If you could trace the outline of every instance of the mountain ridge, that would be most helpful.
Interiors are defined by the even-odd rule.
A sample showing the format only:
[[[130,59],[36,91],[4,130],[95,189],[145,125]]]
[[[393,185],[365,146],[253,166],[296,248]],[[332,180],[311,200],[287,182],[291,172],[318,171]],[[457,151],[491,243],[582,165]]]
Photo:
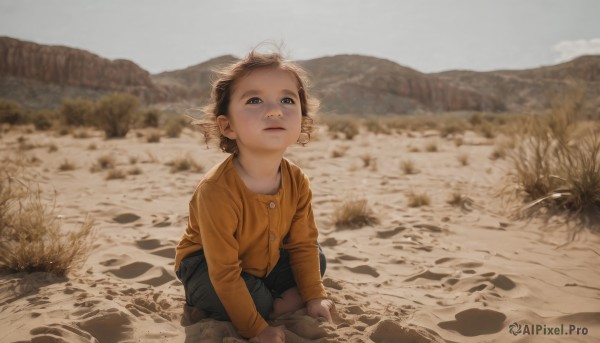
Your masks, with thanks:
[[[550,107],[553,99],[574,87],[583,87],[594,108],[600,104],[600,55],[582,56],[560,64],[529,69],[485,71],[453,70],[434,73],[424,73],[389,60],[371,56],[342,54],[297,61],[309,74],[312,84],[312,93],[320,100],[324,113],[355,114],[400,114],[457,111],[483,111],[492,112],[540,110]],[[73,97],[96,98],[111,92],[127,92],[138,96],[146,104],[173,104],[182,103],[201,105],[209,101],[213,70],[237,60],[233,55],[223,55],[183,69],[151,74],[130,60],[110,60],[84,50],[60,46],[44,45],[0,36],[0,97],[17,100],[31,107],[56,107],[64,96]]]

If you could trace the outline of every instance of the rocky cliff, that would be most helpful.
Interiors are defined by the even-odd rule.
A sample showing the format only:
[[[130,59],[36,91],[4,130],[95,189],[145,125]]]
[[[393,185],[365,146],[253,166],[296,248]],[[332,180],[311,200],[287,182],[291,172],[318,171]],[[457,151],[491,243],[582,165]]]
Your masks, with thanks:
[[[135,94],[147,102],[166,100],[166,95],[153,82],[149,73],[132,62],[127,60],[116,60],[112,61],[82,50],[59,46],[51,46],[32,43],[6,37],[0,37],[0,77],[16,79],[32,80],[50,85],[68,88],[79,88],[99,91],[98,95],[104,93],[103,91],[120,91]]]

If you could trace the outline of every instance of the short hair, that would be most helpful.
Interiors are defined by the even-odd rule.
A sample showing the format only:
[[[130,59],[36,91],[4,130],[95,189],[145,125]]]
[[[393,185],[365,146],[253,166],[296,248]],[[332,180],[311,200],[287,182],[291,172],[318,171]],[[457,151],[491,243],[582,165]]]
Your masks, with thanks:
[[[252,50],[246,57],[217,71],[217,77],[212,86],[210,103],[202,109],[205,118],[192,122],[203,131],[206,142],[212,139],[218,139],[220,149],[224,152],[235,154],[239,153],[236,141],[228,138],[221,134],[216,119],[220,115],[228,116],[228,110],[233,88],[236,82],[253,71],[264,68],[277,68],[291,73],[297,82],[302,117],[301,132],[310,135],[314,130],[312,114],[318,109],[319,102],[308,95],[308,81],[305,71],[297,64],[284,58],[280,53],[262,53]],[[304,145],[307,142],[299,142]]]

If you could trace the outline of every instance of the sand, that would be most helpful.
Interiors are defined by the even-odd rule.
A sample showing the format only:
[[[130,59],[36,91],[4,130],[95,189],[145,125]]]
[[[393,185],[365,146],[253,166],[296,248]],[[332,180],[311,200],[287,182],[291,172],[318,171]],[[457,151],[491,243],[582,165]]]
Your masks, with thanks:
[[[307,317],[302,310],[278,318],[272,324],[286,326],[286,342],[592,342],[600,339],[600,236],[584,230],[570,241],[571,229],[562,218],[519,220],[512,218],[497,193],[510,166],[506,159],[490,160],[494,142],[467,131],[461,147],[434,132],[385,135],[362,133],[350,141],[329,138],[323,128],[319,139],[304,147],[292,147],[286,155],[310,176],[314,195],[313,205],[328,266],[323,283],[336,305],[333,324]],[[55,209],[66,229],[79,226],[87,215],[95,219],[96,237],[85,266],[62,278],[43,273],[0,274],[0,342],[244,342],[229,323],[199,317],[197,312],[184,307],[183,287],[172,272],[174,249],[185,227],[188,201],[203,172],[171,172],[166,163],[187,153],[207,169],[227,157],[216,149],[207,149],[198,133],[185,129],[181,137],[150,144],[132,131],[124,140],[104,140],[101,132],[91,131],[86,139],[13,129],[0,137],[1,156],[9,156],[18,151],[18,138],[22,136],[34,147],[18,153],[39,161],[31,167],[42,187],[56,192]],[[356,229],[337,229],[331,217],[336,207],[350,197],[366,199],[381,223]],[[142,173],[115,180],[105,180],[107,171],[89,171],[100,155],[115,155],[118,168],[127,171],[137,166]],[[572,324],[580,329],[580,335],[522,335],[528,324],[569,329]],[[431,199],[430,206],[408,207],[408,192],[426,193]],[[405,176],[399,167],[402,160],[413,160],[420,173]],[[446,202],[451,193],[461,192],[463,200],[457,207]],[[67,159],[77,165],[74,171],[61,171],[57,168]],[[426,144],[437,141],[438,152],[425,152]],[[366,168],[361,157],[368,154],[376,161]],[[468,153],[468,166],[461,165],[456,156]],[[332,158],[332,150],[348,148],[342,157]],[[517,336],[508,331],[511,324],[522,332]],[[48,144],[54,144],[59,151],[48,152]]]

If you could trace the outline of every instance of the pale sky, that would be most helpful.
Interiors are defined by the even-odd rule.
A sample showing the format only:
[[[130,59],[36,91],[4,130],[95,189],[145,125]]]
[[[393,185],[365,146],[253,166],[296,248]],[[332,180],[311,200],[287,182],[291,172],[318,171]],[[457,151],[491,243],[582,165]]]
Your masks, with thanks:
[[[434,72],[455,69],[485,71],[501,69],[522,69],[554,64],[585,54],[600,54],[600,0],[294,0],[214,0],[0,0],[0,35],[46,44],[61,45],[84,49],[109,59],[125,58],[131,60],[152,73],[185,68],[224,54],[242,55],[261,42],[267,40],[285,43],[289,58],[300,60],[339,54],[359,54],[385,58],[423,72]]]

